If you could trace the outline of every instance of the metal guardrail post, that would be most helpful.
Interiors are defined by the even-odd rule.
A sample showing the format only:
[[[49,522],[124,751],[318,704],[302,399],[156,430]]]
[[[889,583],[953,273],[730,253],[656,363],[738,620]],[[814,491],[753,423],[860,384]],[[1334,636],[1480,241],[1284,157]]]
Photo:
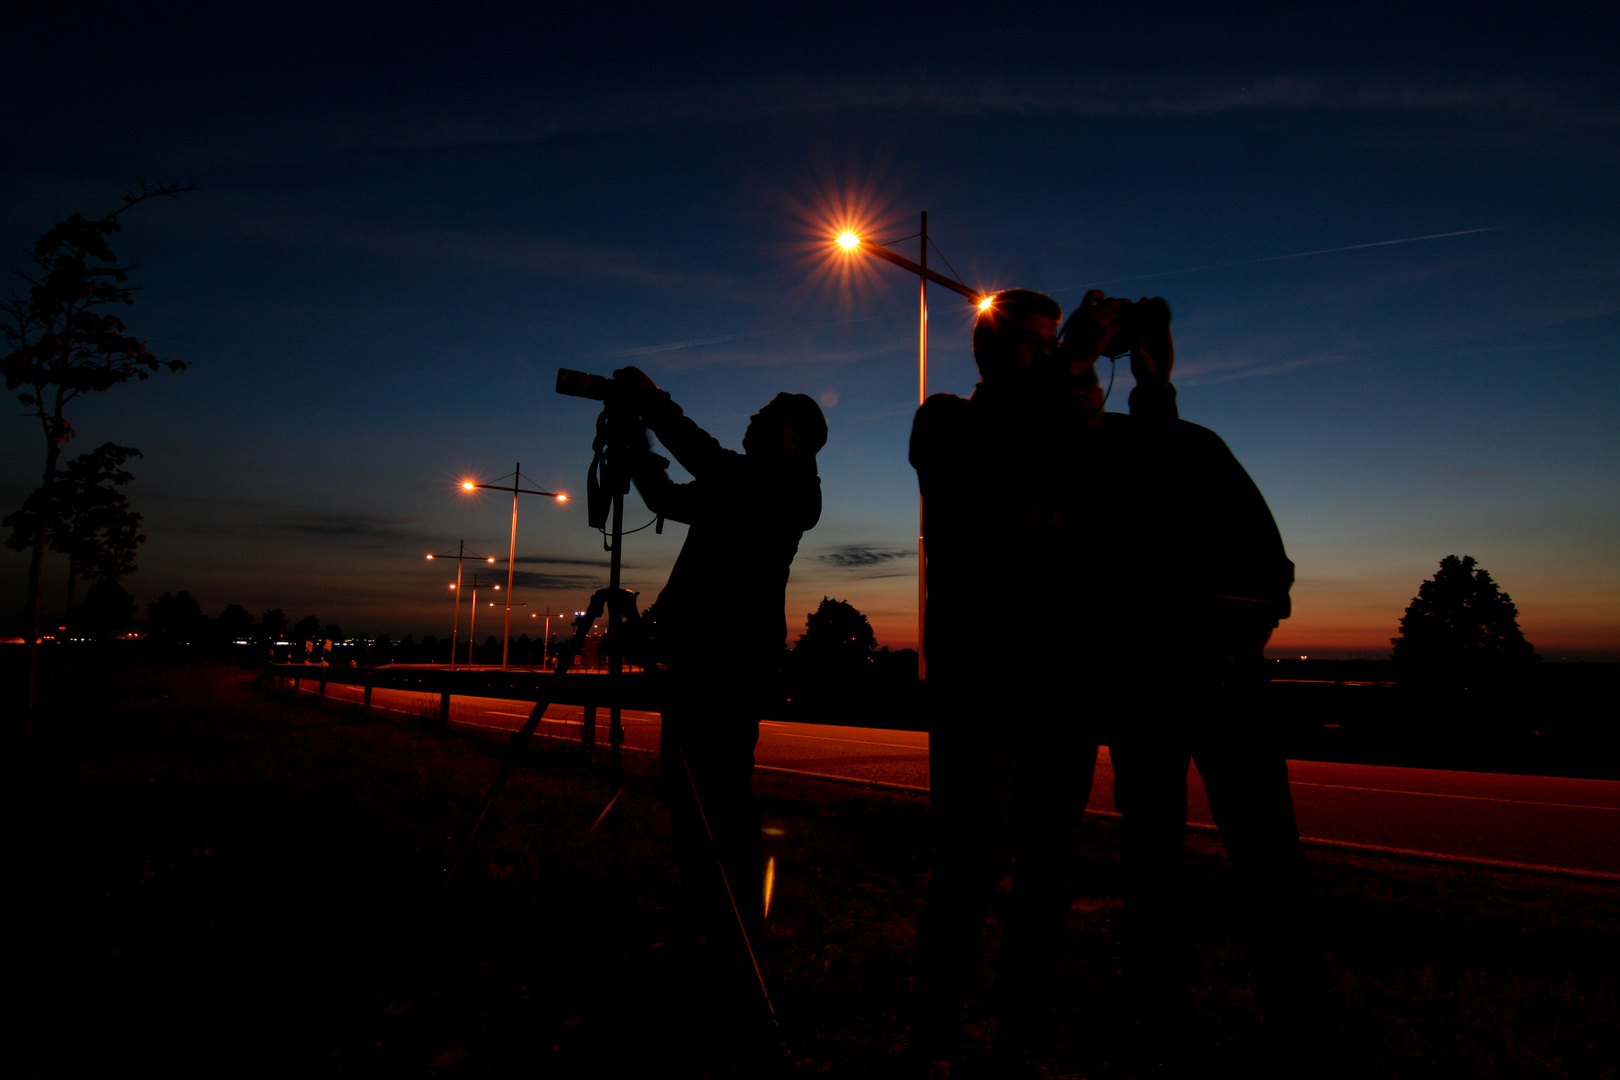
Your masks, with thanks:
[[[587,758],[591,757],[594,751],[595,740],[596,704],[590,704],[583,707],[583,717],[581,743]]]
[[[438,720],[441,725],[448,726],[450,714],[450,692],[447,690],[440,693],[439,711]]]
[[[364,713],[369,714],[371,710],[371,706],[373,693],[373,681],[369,677],[364,685],[362,708]]]

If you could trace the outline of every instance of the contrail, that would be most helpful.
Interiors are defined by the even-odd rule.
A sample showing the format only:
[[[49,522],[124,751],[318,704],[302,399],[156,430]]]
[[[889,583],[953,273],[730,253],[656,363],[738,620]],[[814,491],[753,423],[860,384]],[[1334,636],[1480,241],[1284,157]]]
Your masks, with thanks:
[[[1143,274],[1077,285],[1054,288],[1048,291],[1057,292],[1088,288],[1097,285],[1180,275],[1216,269],[1231,268],[1329,254],[1503,230],[1508,226],[1495,226],[1411,237],[1266,257],[1219,264],[1212,264],[1176,270]]]
[[[726,342],[760,336],[791,333],[797,331],[845,325],[893,317],[897,312],[888,312],[877,315],[783,328],[775,328],[737,333],[709,338],[681,341],[614,351],[602,354],[605,359],[640,356]]]

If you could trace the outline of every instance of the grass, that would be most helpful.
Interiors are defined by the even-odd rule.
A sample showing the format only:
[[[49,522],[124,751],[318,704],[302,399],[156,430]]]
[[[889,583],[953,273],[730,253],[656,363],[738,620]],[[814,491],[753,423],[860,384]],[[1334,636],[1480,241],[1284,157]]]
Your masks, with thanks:
[[[780,1040],[749,1041],[751,1002],[722,971],[695,966],[675,943],[675,877],[666,822],[645,757],[635,756],[616,812],[590,829],[613,792],[603,770],[564,753],[535,754],[518,770],[425,934],[410,942],[456,835],[499,765],[500,748],[411,720],[368,718],[349,708],[258,695],[250,672],[197,666],[128,669],[94,681],[64,673],[48,685],[42,736],[24,756],[19,926],[11,966],[22,989],[23,1076],[54,1076],[139,1065],[177,1074],[408,1076],[547,1075],[890,1076],[901,1045],[910,949],[926,868],[926,797],[765,773],[756,775],[779,877],[763,952],[782,1025]],[[1608,1077],[1620,1061],[1619,890],[1604,885],[1315,851],[1323,936],[1337,964],[1337,987],[1323,1005],[1337,1040],[1315,1060],[1284,1063],[1284,1075],[1312,1075],[1353,1053],[1357,1074],[1372,1077]],[[1118,875],[1113,825],[1100,821],[1087,838],[1088,885],[1061,945],[1057,1049],[1039,1067],[1050,1077],[1149,1078],[1173,1073],[1137,1040],[1120,1008]],[[1198,1049],[1209,1067],[1230,1075],[1265,1075],[1278,1057],[1240,940],[1229,869],[1214,838],[1196,834],[1187,841],[1198,940]],[[975,1048],[984,1049],[989,975],[970,1011]],[[389,973],[398,972],[379,1012],[361,1026]]]

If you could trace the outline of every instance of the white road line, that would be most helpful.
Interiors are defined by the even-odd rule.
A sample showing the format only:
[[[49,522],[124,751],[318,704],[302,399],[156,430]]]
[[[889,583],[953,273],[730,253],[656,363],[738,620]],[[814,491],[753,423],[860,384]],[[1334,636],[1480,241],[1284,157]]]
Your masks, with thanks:
[[[857,745],[890,747],[914,750],[923,750],[927,748],[911,744],[884,743],[865,740],[857,740],[809,735],[787,732],[772,732],[775,736],[846,743]]]
[[[1526,863],[1347,841],[1301,835],[1300,841],[1305,844],[1337,848],[1373,854],[1404,856],[1490,869],[1535,872],[1599,880],[1620,882],[1620,874],[1567,867]],[[1219,835],[1219,827],[1211,823],[1188,821],[1187,828],[1202,832]],[[1119,812],[1088,809],[1085,814],[1118,821],[1122,816]]]
[[[516,717],[527,719],[533,713],[514,713],[489,710],[489,715]]]
[[[845,775],[831,774],[773,766],[755,764],[754,769],[759,770],[790,774],[865,786],[928,793],[930,789],[926,786],[859,778]]]
[[[451,720],[452,725],[478,728],[506,733],[511,733],[512,729],[504,726],[484,724],[465,720]],[[658,750],[636,746],[624,742],[621,746],[622,750],[646,753],[658,753]],[[552,735],[537,728],[536,736],[550,738],[560,738],[560,736]],[[599,752],[606,747],[597,747]]]
[[[1312,837],[1300,837],[1304,843],[1378,854],[1391,854],[1473,866],[1489,869],[1501,869],[1553,874],[1614,882],[1620,882],[1620,874],[1615,873],[1484,858]]]
[[[1393,794],[1425,796],[1474,801],[1486,801],[1525,805],[1589,810],[1620,811],[1620,806],[1587,805],[1496,797],[1489,797],[1399,789],[1388,789],[1377,787],[1365,787],[1290,780],[1290,785]]]

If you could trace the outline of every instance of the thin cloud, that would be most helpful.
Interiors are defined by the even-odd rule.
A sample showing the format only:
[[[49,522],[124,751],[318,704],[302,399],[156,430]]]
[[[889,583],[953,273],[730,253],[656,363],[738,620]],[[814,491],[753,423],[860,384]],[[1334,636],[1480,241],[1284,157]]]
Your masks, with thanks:
[[[875,574],[871,571],[883,570],[896,561],[915,558],[917,553],[914,549],[890,549],[861,545],[846,545],[814,557],[814,561],[836,570],[853,571],[864,577],[898,576],[890,573]]]
[[[1053,115],[1105,119],[1180,119],[1248,111],[1406,112],[1588,131],[1620,128],[1620,109],[1588,107],[1548,89],[1519,81],[1467,84],[1386,79],[1353,80],[1284,74],[1241,83],[1154,79],[937,79],[910,72],[878,77],[781,78],[745,85],[698,85],[567,100],[532,100],[490,111],[393,117],[379,122],[375,117],[336,117],[288,127],[267,141],[361,148],[392,147],[416,148],[544,141],[566,133],[634,128],[673,128],[832,113],[922,111],[956,116]]]
[[[278,531],[328,538],[366,541],[375,544],[390,544],[419,541],[421,533],[406,527],[401,522],[380,518],[338,514],[308,515],[294,520],[268,523],[268,527]]]
[[[1412,243],[1498,231],[1508,228],[1507,226],[1491,226],[1328,248],[1171,270],[1146,273],[1076,285],[1061,286],[1044,290],[1051,293],[1060,293],[1123,282],[1196,273],[1211,270],[1231,268]]]

